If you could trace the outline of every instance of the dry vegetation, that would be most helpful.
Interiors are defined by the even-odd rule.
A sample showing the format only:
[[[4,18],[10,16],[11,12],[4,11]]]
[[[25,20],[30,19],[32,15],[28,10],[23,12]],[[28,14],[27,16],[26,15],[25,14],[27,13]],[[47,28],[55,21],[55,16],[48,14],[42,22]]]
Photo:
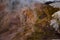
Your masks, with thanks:
[[[18,11],[13,11],[9,12],[11,11],[6,11],[5,8],[7,8],[3,5],[1,6],[0,4],[0,40],[42,40],[51,38],[53,35],[52,31],[48,29],[50,29],[50,28],[46,26],[48,25],[49,27],[48,23],[49,25],[48,21],[51,19],[51,15],[58,10],[60,10],[58,8],[54,8],[48,5],[36,3],[33,5],[33,10],[32,7],[25,7],[21,9]],[[52,10],[53,10],[53,11],[52,12]],[[52,36],[51,37],[51,35],[52,35]]]

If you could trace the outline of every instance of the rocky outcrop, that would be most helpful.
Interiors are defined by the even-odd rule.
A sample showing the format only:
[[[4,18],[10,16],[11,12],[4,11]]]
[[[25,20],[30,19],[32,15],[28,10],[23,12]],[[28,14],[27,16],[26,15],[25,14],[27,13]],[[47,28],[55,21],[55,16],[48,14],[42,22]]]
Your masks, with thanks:
[[[28,40],[28,37],[30,37],[35,32],[35,25],[38,25],[38,26],[36,26],[36,27],[40,27],[41,30],[41,26],[39,25],[39,23],[43,23],[45,19],[46,16],[46,20],[49,18],[50,19],[50,17],[53,12],[50,14],[50,11],[52,11],[51,9],[53,9],[54,10],[54,8],[48,5],[42,4],[41,3],[35,3],[31,5],[31,7],[26,6],[26,7],[21,8],[19,7],[19,9],[14,9],[11,7],[11,9],[9,8],[10,6],[7,6],[5,7],[6,4],[0,4],[0,40]],[[43,22],[40,21],[43,19]],[[55,10],[54,12],[57,11]],[[46,23],[47,21],[45,21]],[[14,6],[15,7],[16,5]],[[39,30],[39,29],[36,29]],[[50,9],[50,8],[52,8]],[[41,15],[43,15],[41,16]],[[44,36],[42,35],[42,36]],[[57,10],[58,10],[58,9]],[[43,17],[44,16],[44,17]],[[42,18],[42,19],[41,18]],[[39,23],[38,22],[39,22]]]

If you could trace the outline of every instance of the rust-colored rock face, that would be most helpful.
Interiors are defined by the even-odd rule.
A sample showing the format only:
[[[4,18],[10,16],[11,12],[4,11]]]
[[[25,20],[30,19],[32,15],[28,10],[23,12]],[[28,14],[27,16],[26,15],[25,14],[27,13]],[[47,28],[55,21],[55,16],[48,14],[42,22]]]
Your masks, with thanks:
[[[31,37],[31,35],[35,32],[35,28],[34,27],[35,27],[35,25],[38,25],[37,27],[39,27],[41,29],[40,27],[42,26],[40,26],[40,23],[43,24],[43,26],[45,26],[45,22],[49,21],[50,20],[50,16],[52,16],[48,13],[48,11],[51,10],[49,9],[50,10],[46,9],[47,8],[48,8],[47,5],[41,4],[40,3],[35,3],[35,4],[33,4],[31,7],[23,7],[24,8],[14,9],[14,10],[10,10],[10,9],[8,9],[8,7],[7,8],[5,4],[3,5],[3,4],[0,4],[0,40],[29,40],[28,37]],[[52,7],[49,6],[51,9]],[[43,18],[42,16],[44,16]],[[41,15],[43,15],[41,16]],[[33,40],[35,40],[33,39]],[[47,11],[48,10],[48,11]],[[44,23],[44,24],[43,23]]]

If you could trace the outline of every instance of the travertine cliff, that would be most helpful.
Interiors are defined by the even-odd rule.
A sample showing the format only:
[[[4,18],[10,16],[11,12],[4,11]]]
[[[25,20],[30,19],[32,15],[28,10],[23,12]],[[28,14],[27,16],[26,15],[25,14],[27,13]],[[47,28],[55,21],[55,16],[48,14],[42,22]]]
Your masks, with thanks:
[[[22,6],[18,4],[20,3],[16,2],[14,3],[13,1],[13,5],[9,5],[9,1],[5,2],[7,1],[3,2],[0,4],[0,40],[29,40],[28,38],[31,36],[33,35],[31,34],[34,34],[36,30],[35,31],[35,27],[38,29],[37,30],[43,31],[41,30],[40,29],[41,29],[42,29],[40,25],[40,23],[44,25],[45,26],[45,22],[48,22],[50,20],[51,16],[51,14],[58,10],[59,9],[56,9],[48,5],[43,4],[39,3],[35,3],[30,6],[29,8],[29,6],[19,7]],[[32,37],[32,39],[31,40],[33,39],[33,40],[36,40],[34,39]],[[38,28],[37,27],[41,28],[39,29]],[[38,26],[34,26],[37,25],[38,25]],[[52,11],[53,10],[55,11]],[[50,12],[51,11],[53,12]],[[43,23],[44,21],[44,24]],[[43,35],[42,34],[42,36],[43,36]],[[39,37],[40,37],[40,36],[39,35]],[[38,40],[39,40],[39,39],[38,38]]]

